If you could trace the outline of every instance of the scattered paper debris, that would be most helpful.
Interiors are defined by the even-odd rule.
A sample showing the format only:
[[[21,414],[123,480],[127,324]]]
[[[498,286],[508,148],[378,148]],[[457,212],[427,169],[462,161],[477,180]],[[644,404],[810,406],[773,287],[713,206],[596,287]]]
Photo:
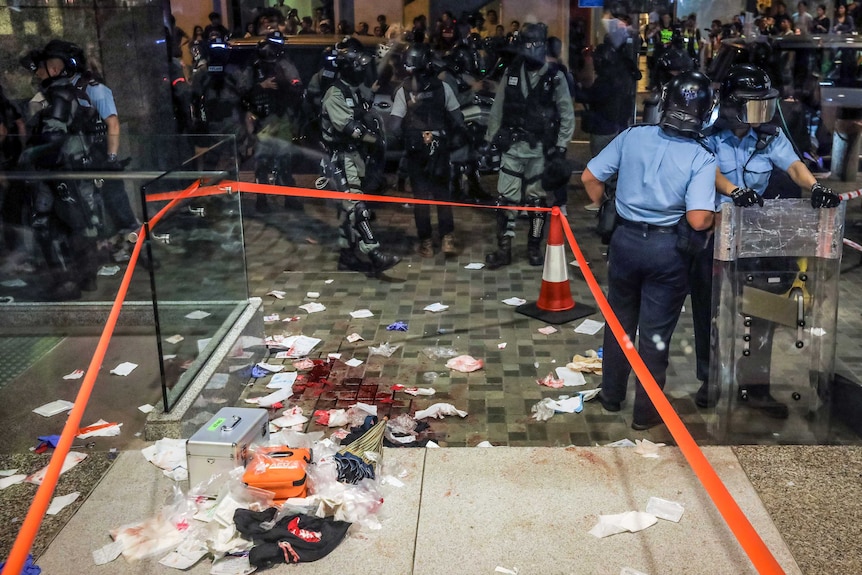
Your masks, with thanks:
[[[273,314],[264,316],[263,321],[269,323],[276,322],[280,320],[280,316],[277,312]]]
[[[536,331],[545,335],[550,335],[554,333],[557,333],[558,331],[555,327],[551,326],[547,326],[540,328]]]
[[[97,274],[99,276],[113,276],[120,272],[120,267],[115,265],[103,265],[98,269]]]
[[[18,278],[9,280],[5,280],[0,283],[3,287],[15,288],[18,287],[25,287],[28,285],[25,281]]]
[[[156,408],[152,405],[148,404],[145,404],[138,407],[138,410],[146,414],[147,414],[151,412]]]
[[[349,419],[345,409],[331,409],[329,410],[318,410],[314,412],[315,422],[319,425],[324,425],[330,427],[339,427],[347,425],[349,423]]]
[[[450,307],[439,302],[427,305],[423,309],[424,311],[435,312],[433,313],[444,311]]]
[[[489,441],[485,440],[476,445],[475,447],[480,448],[490,448],[495,447]]]
[[[346,337],[347,341],[351,343],[355,343],[357,341],[364,340],[364,338],[357,333],[352,333]]]
[[[497,344],[498,349],[502,350],[506,348],[507,347],[507,343],[506,342],[502,342]]]
[[[127,376],[139,366],[135,363],[129,362],[123,362],[109,372],[114,375],[123,376]]]
[[[373,313],[367,309],[361,309],[350,312],[350,316],[355,319],[369,318],[373,317]]]
[[[621,448],[633,448],[637,445],[628,438],[623,439],[619,440],[606,444],[606,447]]]
[[[515,567],[511,570],[507,568],[498,565],[495,569],[495,573],[499,573],[507,575],[519,575],[519,571],[517,567]]]
[[[272,389],[291,388],[295,382],[298,375],[298,372],[283,372],[274,374],[266,387]]]
[[[647,528],[657,523],[657,518],[653,515],[646,513],[634,511],[631,511],[620,514],[610,515],[600,515],[598,522],[588,533],[598,538],[601,538],[620,533],[627,532],[636,532]]]
[[[466,373],[473,372],[482,369],[484,365],[484,362],[469,355],[460,355],[449,360],[446,364],[447,368]]]
[[[73,380],[82,378],[85,374],[84,370],[77,369],[72,372],[68,374],[63,376],[63,380]]]
[[[70,410],[74,407],[74,403],[64,400],[57,400],[45,404],[32,410],[33,412],[46,417],[50,417]]]
[[[565,366],[559,366],[555,368],[555,372],[560,380],[561,380],[563,385],[568,387],[575,386],[586,385],[586,380],[584,376],[581,372],[572,370]]]
[[[311,299],[315,299],[320,297],[320,293],[318,292],[310,291],[306,293],[306,297]]]
[[[285,366],[280,364],[271,364],[264,362],[259,362],[255,365],[271,373],[277,373],[282,371]]]
[[[272,290],[265,295],[267,295],[272,296],[278,299],[282,299],[285,297],[286,293],[285,291],[279,290]]]
[[[477,270],[482,269],[486,266],[485,265],[484,263],[474,262],[475,263],[470,263],[464,266],[464,269],[473,270]]]
[[[658,448],[666,446],[664,443],[654,443],[646,439],[637,439],[636,442],[635,453],[647,458],[659,458]]]
[[[57,496],[53,498],[46,512],[47,515],[56,515],[66,507],[76,501],[80,496],[80,492],[75,492],[62,496]]]
[[[317,312],[325,311],[327,309],[324,305],[317,302],[310,302],[310,303],[299,306],[299,308],[304,310],[309,314]]]
[[[97,565],[103,565],[111,562],[117,559],[122,552],[124,545],[123,541],[114,541],[96,550],[92,551],[93,562]]]
[[[638,570],[628,567],[623,567],[621,570],[619,575],[647,575],[647,574]]]
[[[158,561],[165,566],[181,570],[189,569],[209,553],[208,548],[201,541],[186,539],[173,551]]]
[[[580,324],[574,328],[574,332],[584,334],[593,335],[599,332],[604,326],[605,322],[590,319],[586,319]]]
[[[76,466],[88,456],[84,453],[71,451],[67,454],[61,469],[61,475]],[[26,481],[40,486],[47,472],[48,465],[27,477]]]
[[[602,360],[594,350],[588,350],[585,355],[574,355],[572,361],[565,366],[569,369],[575,371],[587,373],[593,373],[597,375],[602,375]]]
[[[200,320],[210,316],[211,314],[207,312],[200,310],[195,311],[191,312],[185,316],[185,318],[195,320]]]
[[[433,396],[437,391],[433,388],[425,388],[411,387],[409,388],[403,388],[403,392],[413,396]]]
[[[294,406],[285,410],[280,417],[272,420],[271,423],[276,426],[282,428],[287,427],[291,427],[302,424],[308,421],[308,417],[304,416],[302,408],[298,406]]]
[[[188,480],[188,468],[186,452],[186,439],[163,438],[157,441],[153,444],[141,450],[142,454],[147,461],[160,468],[166,476],[177,481]]]
[[[361,360],[357,358],[353,358],[344,362],[344,363],[350,367],[357,367],[362,364],[365,363]]]
[[[99,419],[99,420],[88,426],[79,429],[76,437],[79,439],[87,439],[93,437],[110,437],[120,435],[122,424],[114,422],[109,422],[103,419]]]
[[[527,303],[527,300],[517,297],[511,297],[501,301],[505,304],[511,306],[519,306]]]
[[[541,379],[536,380],[539,385],[546,386],[552,388],[560,388],[564,385],[562,379],[555,378],[553,374],[549,373],[548,375]]]
[[[0,477],[8,477],[13,475],[17,473],[18,469],[14,469],[0,470]]]
[[[683,515],[685,509],[683,505],[677,502],[655,497],[650,497],[646,508],[646,512],[662,519],[678,523]]]
[[[24,482],[27,478],[27,475],[19,474],[15,474],[7,477],[0,478],[0,490],[10,487],[10,486]]]
[[[184,336],[177,334],[176,334],[166,338],[165,339],[166,342],[172,344],[176,344],[184,340]]]
[[[446,403],[437,403],[430,406],[429,408],[415,412],[414,417],[417,420],[429,417],[434,418],[441,419],[445,416],[452,416],[457,415],[462,418],[467,416],[469,414],[464,411],[456,409],[453,405]]]
[[[400,348],[400,344],[393,344],[386,342],[378,346],[369,346],[369,355],[381,355],[385,357],[391,357],[396,350]]]
[[[288,323],[298,321],[301,319],[301,316],[290,316],[292,317],[287,317],[281,320],[284,323]]]
[[[278,389],[266,396],[257,398],[257,405],[264,407],[271,407],[277,403],[284,401],[292,395],[292,386]]]
[[[334,280],[332,279],[328,279],[324,281],[325,282],[323,283],[328,285],[334,282]]]
[[[579,393],[581,396],[584,402],[589,401],[595,398],[601,390],[601,388],[596,388],[596,389],[580,391]]]
[[[296,370],[301,371],[309,370],[313,369],[315,365],[313,360],[306,358],[299,360],[293,362],[293,366]]]

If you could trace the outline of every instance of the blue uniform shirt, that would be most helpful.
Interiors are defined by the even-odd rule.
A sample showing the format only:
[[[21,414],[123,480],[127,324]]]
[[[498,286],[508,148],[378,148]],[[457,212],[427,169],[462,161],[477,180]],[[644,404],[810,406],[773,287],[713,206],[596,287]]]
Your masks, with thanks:
[[[117,111],[112,92],[108,87],[101,83],[93,84],[88,83],[86,87],[86,93],[90,100],[90,104],[85,100],[79,100],[80,104],[85,107],[89,107],[91,102],[96,109],[103,120],[107,119],[110,115],[117,115]],[[80,75],[75,75],[71,80],[72,85],[76,83]]]
[[[675,225],[688,210],[715,210],[715,178],[716,162],[714,156],[695,140],[666,133],[660,126],[639,126],[626,129],[589,162],[588,169],[599,180],[604,182],[618,173],[616,200],[617,213],[624,219],[662,226]]]
[[[763,150],[756,150],[758,135],[752,128],[740,139],[731,130],[725,129],[708,137],[705,143],[715,154],[719,169],[728,180],[735,185],[744,188],[750,188],[762,195],[767,187],[773,167],[777,167],[786,172],[793,163],[800,160],[787,136],[780,130]],[[716,203],[731,202],[732,198],[718,194]]]

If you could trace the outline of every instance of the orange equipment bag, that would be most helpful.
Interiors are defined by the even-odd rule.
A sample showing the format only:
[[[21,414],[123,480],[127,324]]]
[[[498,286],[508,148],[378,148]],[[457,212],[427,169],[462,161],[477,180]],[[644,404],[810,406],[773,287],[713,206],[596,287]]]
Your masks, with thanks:
[[[275,500],[282,501],[291,498],[304,498],[307,493],[307,477],[306,473],[307,465],[312,461],[311,450],[307,449],[296,449],[285,446],[261,447],[256,449],[243,475],[243,482],[249,486],[258,488],[273,492]]]

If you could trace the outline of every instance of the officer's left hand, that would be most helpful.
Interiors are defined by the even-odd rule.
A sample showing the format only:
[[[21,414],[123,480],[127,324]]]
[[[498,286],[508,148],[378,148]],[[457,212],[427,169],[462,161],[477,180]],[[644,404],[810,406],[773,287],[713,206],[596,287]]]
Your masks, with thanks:
[[[105,160],[102,168],[106,171],[123,171],[126,164],[128,163],[129,159],[122,161],[118,160],[116,154],[109,154]]]
[[[556,146],[556,147],[550,149],[547,154],[547,160],[564,159],[567,152],[567,148],[563,147]]]
[[[815,183],[811,189],[811,204],[814,209],[825,208],[832,208],[836,207],[840,204],[841,199],[835,192],[819,183]]]

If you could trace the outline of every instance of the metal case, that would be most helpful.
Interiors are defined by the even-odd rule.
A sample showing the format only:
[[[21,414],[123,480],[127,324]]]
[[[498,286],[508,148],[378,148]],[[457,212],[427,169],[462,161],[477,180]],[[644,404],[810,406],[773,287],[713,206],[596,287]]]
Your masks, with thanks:
[[[215,495],[223,483],[228,479],[227,474],[236,467],[245,466],[249,458],[248,449],[251,444],[267,444],[269,439],[269,420],[267,410],[258,408],[238,408],[229,407],[223,408],[188,440],[186,448],[187,452],[190,487],[194,487],[204,482],[208,482],[213,475],[222,474],[210,483],[205,490],[207,494]]]

